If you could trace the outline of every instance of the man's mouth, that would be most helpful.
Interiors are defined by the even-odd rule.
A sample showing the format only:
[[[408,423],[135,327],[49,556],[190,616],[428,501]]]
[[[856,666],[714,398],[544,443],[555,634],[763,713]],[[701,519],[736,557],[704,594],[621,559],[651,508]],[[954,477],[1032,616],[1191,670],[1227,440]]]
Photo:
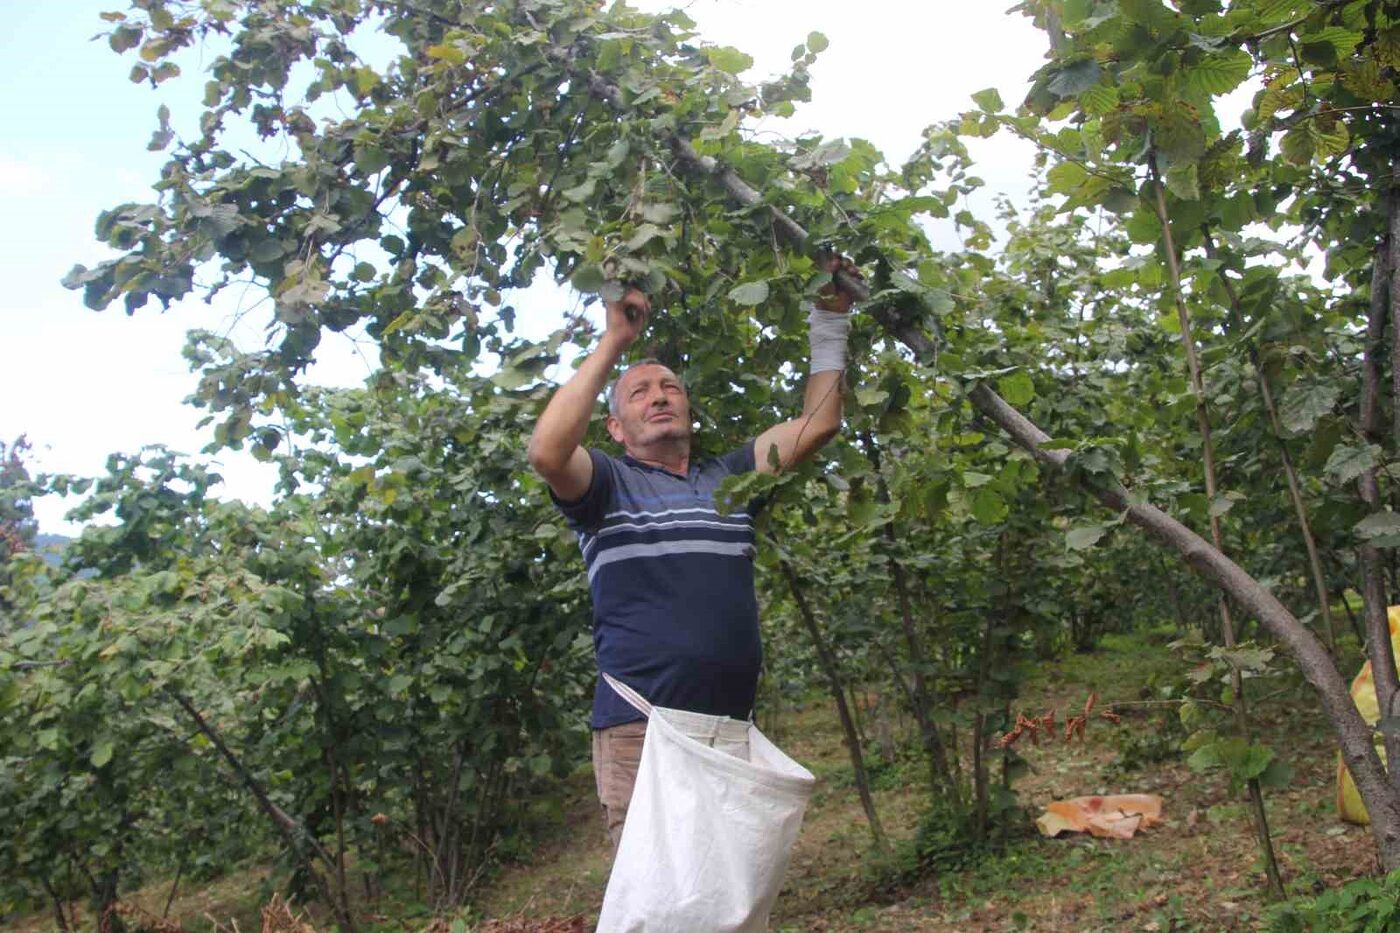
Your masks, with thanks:
[[[670,420],[674,420],[676,416],[674,412],[666,411],[662,411],[652,415],[647,419],[650,421],[656,421],[665,419]]]

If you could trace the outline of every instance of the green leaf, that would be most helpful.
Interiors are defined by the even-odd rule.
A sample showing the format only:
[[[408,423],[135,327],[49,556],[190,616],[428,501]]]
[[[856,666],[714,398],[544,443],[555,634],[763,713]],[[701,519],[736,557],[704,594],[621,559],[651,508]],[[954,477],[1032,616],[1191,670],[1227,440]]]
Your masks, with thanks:
[[[1009,513],[1009,508],[1000,495],[991,488],[982,488],[973,499],[972,513],[974,518],[981,524],[990,525],[1003,521]]]
[[[1254,13],[1260,22],[1267,25],[1280,24],[1296,18],[1305,10],[1312,8],[1313,4],[1308,0],[1257,0]]]
[[[114,751],[114,743],[112,739],[108,738],[104,738],[97,741],[93,748],[90,757],[90,761],[93,766],[99,768],[103,767],[112,759]]]
[[[1286,432],[1295,436],[1312,430],[1319,418],[1330,413],[1336,406],[1341,391],[1335,383],[1304,381],[1300,380],[1289,387],[1280,403],[1280,419]]]
[[[1194,751],[1187,759],[1187,766],[1194,771],[1200,772],[1221,765],[1217,744],[1204,745]]]
[[[562,195],[568,200],[574,202],[582,202],[592,197],[596,190],[597,184],[597,179],[589,176],[577,185],[564,190]]]
[[[1372,49],[1372,53],[1379,64],[1390,67],[1400,67],[1400,25],[1393,25],[1378,33]]]
[[[625,245],[628,251],[636,251],[641,249],[649,242],[663,232],[659,227],[651,223],[642,223]]]
[[[1287,761],[1274,757],[1256,777],[1261,786],[1272,789],[1280,789],[1289,785],[1293,779],[1294,769]]]
[[[1246,51],[1233,49],[1225,53],[1210,56],[1184,70],[1184,85],[1191,91],[1206,96],[1217,96],[1226,94],[1238,87],[1247,77],[1254,61]]]
[[[1208,515],[1213,518],[1217,518],[1223,516],[1231,510],[1240,497],[1237,495],[1226,494],[1217,496],[1209,505]]]
[[[435,60],[445,61],[450,64],[459,66],[465,64],[467,60],[466,51],[455,45],[439,44],[430,46],[425,50],[428,57]]]
[[[1098,83],[1101,75],[1101,68],[1097,60],[1090,58],[1085,58],[1061,67],[1048,86],[1051,93],[1060,98],[1073,97],[1084,92]]]
[[[136,26],[122,25],[115,29],[109,38],[109,45],[112,50],[118,53],[122,53],[137,46],[141,43],[144,34],[142,29]]]
[[[1087,89],[1079,95],[1078,101],[1082,109],[1087,113],[1094,116],[1101,116],[1112,112],[1118,108],[1120,101],[1120,97],[1117,88],[1100,83]]]
[[[1032,401],[1035,395],[1035,388],[1032,378],[1022,369],[998,379],[997,383],[999,394],[1011,405],[1015,407],[1023,406]]]
[[[1275,652],[1271,648],[1250,644],[1242,644],[1232,648],[1221,647],[1212,649],[1211,657],[1224,661],[1234,668],[1243,672],[1258,673],[1266,671],[1275,657]]]
[[[987,88],[971,95],[973,100],[981,110],[987,113],[1000,113],[1004,108],[1004,103],[1000,94],[995,88]]]
[[[1311,164],[1315,151],[1313,137],[1307,126],[1303,125],[1296,125],[1284,134],[1280,142],[1280,149],[1286,161],[1297,166],[1306,166]]]
[[[1342,155],[1349,149],[1351,140],[1350,133],[1342,120],[1315,118],[1307,122],[1307,128],[1312,145],[1313,157],[1322,160]]]
[[[1047,173],[1048,186],[1051,193],[1064,194],[1072,194],[1082,186],[1090,177],[1088,171],[1080,163],[1068,161],[1062,161],[1053,166]]]
[[[1299,35],[1299,40],[1307,45],[1324,44],[1330,45],[1333,49],[1337,58],[1347,58],[1353,53],[1364,38],[1364,33],[1338,26],[1330,26],[1311,33],[1304,33]]]
[[[576,269],[570,278],[571,285],[580,292],[587,294],[596,294],[601,290],[606,281],[606,276],[602,267],[597,264],[583,264]]]
[[[1382,537],[1400,534],[1400,514],[1389,511],[1382,511],[1371,514],[1356,524],[1354,530],[1361,538],[1370,540]]]
[[[1232,768],[1233,776],[1242,781],[1254,779],[1264,772],[1274,757],[1274,752],[1269,747],[1258,745],[1250,745],[1243,756]]]
[[[732,289],[727,295],[732,302],[743,306],[752,307],[767,301],[770,291],[768,281],[760,280],[742,284]]]
[[[752,67],[754,62],[750,56],[732,47],[711,47],[706,49],[707,58],[711,65],[718,70],[736,76]]]
[[[1354,446],[1342,444],[1337,446],[1327,460],[1324,470],[1330,480],[1337,485],[1347,484],[1358,478],[1361,474],[1378,466],[1383,453],[1379,445],[1367,444]]]
[[[1166,187],[1179,199],[1191,201],[1196,201],[1200,199],[1201,195],[1199,184],[1198,165],[1195,161],[1189,163],[1172,165],[1165,174]]]
[[[815,53],[820,53],[826,50],[829,46],[829,42],[827,38],[823,33],[816,31],[811,31],[806,40],[806,45],[809,50]]]
[[[878,385],[858,387],[855,391],[855,398],[858,405],[864,408],[871,408],[884,405],[890,398],[889,393]]]
[[[1074,528],[1066,534],[1066,546],[1072,550],[1085,550],[1091,548],[1103,538],[1107,531],[1106,527],[1099,525]]]

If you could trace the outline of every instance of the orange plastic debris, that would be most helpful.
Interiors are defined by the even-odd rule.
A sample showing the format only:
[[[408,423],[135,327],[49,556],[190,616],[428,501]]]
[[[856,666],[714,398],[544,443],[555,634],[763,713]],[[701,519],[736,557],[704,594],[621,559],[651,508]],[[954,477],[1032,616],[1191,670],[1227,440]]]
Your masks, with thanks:
[[[1043,815],[1035,821],[1043,836],[1053,837],[1062,832],[1088,832],[1095,837],[1129,839],[1140,829],[1145,829],[1160,823],[1163,801],[1160,796],[1145,794],[1082,797],[1050,803]]]

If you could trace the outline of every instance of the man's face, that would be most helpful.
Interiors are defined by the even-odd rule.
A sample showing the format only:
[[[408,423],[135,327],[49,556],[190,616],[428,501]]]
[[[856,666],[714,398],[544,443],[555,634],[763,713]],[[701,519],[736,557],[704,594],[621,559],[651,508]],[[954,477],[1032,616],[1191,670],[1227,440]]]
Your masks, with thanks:
[[[617,414],[609,417],[607,426],[612,438],[628,448],[644,448],[660,441],[690,437],[691,430],[688,400],[685,390],[678,377],[666,367],[658,364],[647,364],[632,368],[623,374],[616,388]]]

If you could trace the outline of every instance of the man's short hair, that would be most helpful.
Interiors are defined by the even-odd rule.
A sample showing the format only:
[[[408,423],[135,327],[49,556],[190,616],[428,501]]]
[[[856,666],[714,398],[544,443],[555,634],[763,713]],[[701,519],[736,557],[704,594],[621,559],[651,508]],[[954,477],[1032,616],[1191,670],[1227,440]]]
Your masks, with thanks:
[[[667,364],[657,358],[646,358],[630,364],[607,388],[606,397],[609,414],[616,418],[619,413],[619,405],[617,397],[617,390],[623,378],[634,369],[644,366],[657,365],[670,369]]]

